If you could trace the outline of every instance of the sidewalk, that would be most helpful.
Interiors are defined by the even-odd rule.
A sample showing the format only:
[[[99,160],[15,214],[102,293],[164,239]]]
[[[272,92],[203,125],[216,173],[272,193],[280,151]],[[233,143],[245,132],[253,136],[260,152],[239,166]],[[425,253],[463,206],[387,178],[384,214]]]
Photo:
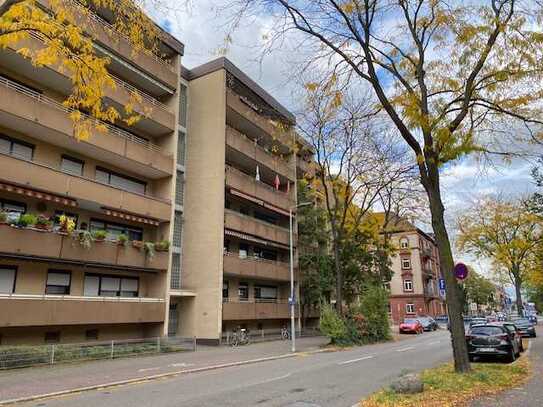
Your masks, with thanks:
[[[483,398],[472,403],[469,407],[539,407],[543,406],[543,338],[539,337],[530,340],[532,342],[529,356],[532,364],[532,374],[531,378],[525,385],[495,396],[487,397]],[[538,335],[543,334],[543,330],[539,327]]]
[[[12,370],[0,371],[0,402],[8,400],[50,393],[132,379],[143,379],[148,376],[182,371],[281,355],[290,353],[290,341],[275,341],[254,344],[235,348],[227,347],[209,347],[199,346],[196,352],[173,353],[146,357],[95,361],[89,362]],[[328,339],[324,337],[309,337],[296,340],[298,352],[317,350],[328,343]]]

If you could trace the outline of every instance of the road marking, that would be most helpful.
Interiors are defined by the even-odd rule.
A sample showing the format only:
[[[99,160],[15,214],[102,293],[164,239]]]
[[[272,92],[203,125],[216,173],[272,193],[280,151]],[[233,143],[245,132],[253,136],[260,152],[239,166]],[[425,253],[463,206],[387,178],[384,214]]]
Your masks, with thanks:
[[[408,347],[397,349],[396,352],[402,352],[415,349],[415,347],[411,346],[412,347]]]
[[[434,342],[429,342],[428,345],[433,345],[438,344],[441,342],[439,341],[432,341]]]
[[[174,363],[167,366],[172,367],[187,367],[194,366],[194,364],[190,363]]]
[[[343,362],[339,362],[338,365],[344,365],[357,362],[360,361],[371,359],[375,357],[375,355],[369,355],[360,358],[349,360]]]
[[[149,368],[139,369],[138,372],[144,372],[149,371],[158,370],[161,368],[159,367],[151,367],[153,368]]]
[[[268,379],[254,383],[247,384],[246,386],[241,386],[242,388],[245,387],[257,386],[258,385],[265,384],[276,381],[285,379],[291,376],[292,374],[293,373],[288,373],[288,374],[281,376]]]

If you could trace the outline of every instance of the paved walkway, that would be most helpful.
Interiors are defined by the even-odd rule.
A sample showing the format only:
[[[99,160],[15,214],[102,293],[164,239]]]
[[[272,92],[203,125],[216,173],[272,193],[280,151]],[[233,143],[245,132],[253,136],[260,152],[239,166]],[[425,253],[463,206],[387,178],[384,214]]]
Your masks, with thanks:
[[[217,365],[285,354],[290,353],[290,341],[271,341],[233,348],[229,347],[209,347],[199,346],[197,352],[189,352],[165,354],[145,357],[97,361],[11,370],[0,371],[0,401],[96,385],[124,380],[143,378],[152,375]],[[309,337],[297,339],[297,351],[305,352],[318,349],[327,344],[329,339],[322,337]]]
[[[543,336],[543,328],[538,328],[538,337],[530,340],[532,342],[529,356],[531,360],[533,372],[532,377],[529,382],[522,386],[496,396],[486,397],[471,404],[471,407],[539,407],[543,406]]]

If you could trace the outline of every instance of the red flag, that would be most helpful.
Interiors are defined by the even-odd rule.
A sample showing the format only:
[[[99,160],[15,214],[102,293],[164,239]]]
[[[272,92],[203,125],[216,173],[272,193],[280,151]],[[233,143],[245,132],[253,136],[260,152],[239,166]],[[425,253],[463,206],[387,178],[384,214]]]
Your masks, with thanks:
[[[276,190],[279,190],[280,186],[280,181],[278,176],[277,173],[275,179],[274,183]]]

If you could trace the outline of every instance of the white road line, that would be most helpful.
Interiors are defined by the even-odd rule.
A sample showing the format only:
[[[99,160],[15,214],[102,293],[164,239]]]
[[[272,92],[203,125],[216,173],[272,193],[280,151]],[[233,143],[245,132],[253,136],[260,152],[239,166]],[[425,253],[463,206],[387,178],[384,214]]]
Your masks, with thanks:
[[[433,345],[438,344],[441,342],[439,341],[432,341],[434,342],[429,342],[428,345]]]
[[[149,371],[158,370],[162,367],[154,367],[150,368],[147,368],[139,369],[138,372],[144,372]]]
[[[245,386],[241,386],[243,387],[247,387],[259,385],[268,383],[280,380],[285,379],[291,376],[292,374],[293,373],[289,373],[287,374],[282,376],[276,377],[261,381],[253,383],[248,384]]]
[[[396,348],[396,352],[402,352],[414,349],[416,348],[412,346],[410,347],[408,347],[397,349]]]
[[[195,365],[191,363],[190,363],[175,363],[167,365],[170,367],[190,367]]]
[[[343,362],[339,362],[338,365],[344,365],[357,362],[360,361],[371,359],[375,357],[375,355],[369,355],[360,358],[349,360]]]

